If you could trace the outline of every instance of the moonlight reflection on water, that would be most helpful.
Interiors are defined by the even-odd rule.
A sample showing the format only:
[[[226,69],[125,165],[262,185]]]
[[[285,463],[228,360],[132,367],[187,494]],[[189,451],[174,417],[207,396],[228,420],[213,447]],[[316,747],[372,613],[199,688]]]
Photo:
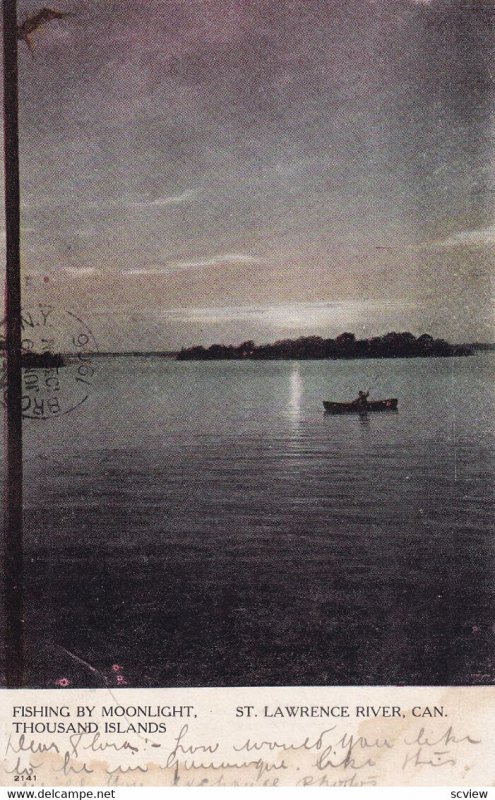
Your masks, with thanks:
[[[470,358],[397,360],[382,362],[248,362],[180,363],[151,358],[99,359],[98,383],[89,407],[52,425],[32,421],[26,427],[27,638],[30,651],[30,685],[49,685],[63,673],[76,685],[93,685],[102,680],[65,654],[71,652],[106,676],[114,663],[122,665],[128,685],[469,684],[493,681],[493,555],[491,543],[492,356],[478,355]],[[350,400],[378,374],[373,396],[399,396],[399,414],[375,414],[368,419],[324,415],[322,399]]]

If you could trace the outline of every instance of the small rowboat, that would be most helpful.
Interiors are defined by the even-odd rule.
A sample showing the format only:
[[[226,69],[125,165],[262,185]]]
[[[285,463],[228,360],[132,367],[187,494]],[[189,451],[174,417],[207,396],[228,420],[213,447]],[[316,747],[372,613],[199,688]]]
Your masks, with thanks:
[[[323,405],[326,411],[333,414],[338,414],[355,413],[362,414],[370,412],[398,411],[398,398],[390,398],[385,400],[373,401],[368,401],[364,403],[351,402],[343,403],[327,401],[323,401]]]

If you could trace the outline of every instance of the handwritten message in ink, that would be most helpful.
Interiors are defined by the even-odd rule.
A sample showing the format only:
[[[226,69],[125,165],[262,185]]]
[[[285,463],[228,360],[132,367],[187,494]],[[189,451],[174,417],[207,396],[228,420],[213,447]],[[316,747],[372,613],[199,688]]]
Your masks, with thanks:
[[[16,693],[24,702],[10,702],[2,737],[3,784],[133,786],[137,785],[194,786],[203,785],[308,786],[440,785],[484,782],[490,761],[491,738],[485,741],[480,717],[472,713],[474,699],[485,714],[493,713],[484,686],[471,689],[450,689],[438,691],[438,700],[431,702],[434,689],[270,689],[270,702],[265,702],[267,689],[240,689],[146,690],[135,694],[132,690],[72,692],[43,692],[44,703],[32,702],[33,692]],[[380,692],[400,697],[398,702],[384,703]],[[368,703],[347,701],[349,695],[366,697]],[[287,693],[295,700],[300,692],[305,702],[287,702]],[[469,713],[463,713],[463,702],[469,692]],[[327,695],[340,695],[338,702],[327,702]],[[74,703],[74,695],[85,700]],[[411,697],[418,702],[403,702]]]

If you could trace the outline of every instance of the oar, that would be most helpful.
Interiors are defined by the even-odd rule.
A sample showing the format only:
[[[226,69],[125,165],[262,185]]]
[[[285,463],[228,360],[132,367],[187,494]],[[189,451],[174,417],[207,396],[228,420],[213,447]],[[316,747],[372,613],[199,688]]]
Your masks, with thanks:
[[[373,379],[372,378],[372,382],[367,391],[368,393],[369,394],[376,383],[379,377],[379,375],[375,375]]]

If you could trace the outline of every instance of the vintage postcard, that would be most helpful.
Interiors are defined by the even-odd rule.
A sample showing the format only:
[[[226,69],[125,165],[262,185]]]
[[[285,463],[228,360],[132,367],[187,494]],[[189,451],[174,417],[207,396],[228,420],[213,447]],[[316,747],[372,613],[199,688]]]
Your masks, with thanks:
[[[4,0],[6,308],[2,327],[5,497],[3,606],[2,783],[124,785],[492,785],[495,723],[495,634],[493,570],[494,334],[490,289],[494,250],[494,6],[491,0],[64,0],[48,7],[35,0]]]

